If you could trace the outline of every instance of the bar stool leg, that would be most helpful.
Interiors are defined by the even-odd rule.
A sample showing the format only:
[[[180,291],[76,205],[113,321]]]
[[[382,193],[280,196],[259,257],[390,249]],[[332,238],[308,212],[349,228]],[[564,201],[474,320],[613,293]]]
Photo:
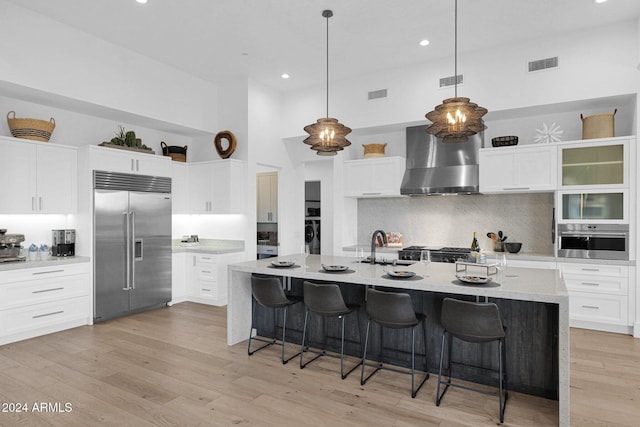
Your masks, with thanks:
[[[360,382],[362,386],[367,381],[364,379],[364,375],[366,363],[366,355],[368,348],[369,331],[370,329],[371,320],[368,320],[366,328],[365,336],[365,340],[362,359],[361,376]]]

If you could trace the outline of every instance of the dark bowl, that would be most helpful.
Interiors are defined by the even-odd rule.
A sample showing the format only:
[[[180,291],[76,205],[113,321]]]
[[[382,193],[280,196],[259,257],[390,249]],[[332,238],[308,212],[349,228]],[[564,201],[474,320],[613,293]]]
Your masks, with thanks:
[[[504,246],[506,250],[510,253],[517,253],[521,250],[522,244],[523,243],[508,242],[504,242]]]

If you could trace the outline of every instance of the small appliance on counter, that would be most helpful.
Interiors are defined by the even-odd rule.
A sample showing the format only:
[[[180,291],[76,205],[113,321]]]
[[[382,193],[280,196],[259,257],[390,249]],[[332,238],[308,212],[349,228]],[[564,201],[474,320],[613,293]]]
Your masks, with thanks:
[[[62,230],[52,230],[52,256],[57,257],[62,257],[75,256],[75,245],[76,229],[64,229]]]
[[[27,257],[21,256],[21,251],[22,247],[20,243],[25,241],[25,238],[23,234],[6,234],[7,229],[0,229],[0,262],[6,262],[25,261]]]

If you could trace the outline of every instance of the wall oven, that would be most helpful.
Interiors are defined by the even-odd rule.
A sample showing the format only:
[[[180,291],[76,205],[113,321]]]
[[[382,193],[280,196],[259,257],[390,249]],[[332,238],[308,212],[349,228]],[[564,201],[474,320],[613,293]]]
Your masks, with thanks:
[[[558,224],[558,256],[568,258],[600,259],[621,260],[629,260],[629,224],[585,224],[567,223],[569,224]]]

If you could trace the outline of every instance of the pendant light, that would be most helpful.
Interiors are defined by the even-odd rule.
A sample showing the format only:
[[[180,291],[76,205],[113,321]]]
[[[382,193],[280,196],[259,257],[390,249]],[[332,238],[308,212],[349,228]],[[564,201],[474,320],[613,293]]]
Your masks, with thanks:
[[[329,18],[333,16],[332,10],[323,10],[322,15],[326,20],[327,27],[326,72],[327,77],[326,90],[326,100],[327,108],[326,117],[318,119],[316,123],[305,126],[303,130],[310,135],[303,142],[311,146],[310,148],[316,151],[316,155],[327,156],[336,155],[339,151],[352,144],[346,139],[346,135],[350,133],[351,129],[339,123],[337,119],[329,117],[328,111],[329,99]]]
[[[450,98],[446,99],[432,111],[424,116],[433,123],[426,128],[427,132],[443,139],[443,142],[464,142],[470,136],[487,129],[481,119],[488,111],[486,108],[478,106],[476,103],[470,102],[470,99],[465,97],[458,97],[457,92],[457,84],[458,80],[457,67],[457,0],[455,0],[454,39],[454,69],[455,93],[454,98]]]

